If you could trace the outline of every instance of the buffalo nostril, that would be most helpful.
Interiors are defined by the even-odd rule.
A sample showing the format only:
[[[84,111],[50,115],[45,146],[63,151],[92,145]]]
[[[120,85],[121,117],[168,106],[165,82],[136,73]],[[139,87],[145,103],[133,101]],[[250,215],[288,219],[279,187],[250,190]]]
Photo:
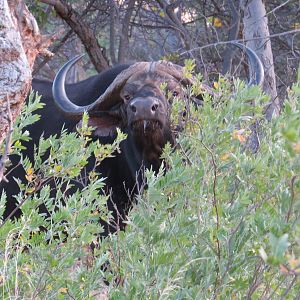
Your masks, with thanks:
[[[132,103],[130,106],[131,111],[135,113],[136,113],[137,109],[136,108]]]
[[[151,108],[152,112],[155,112],[158,108],[158,104],[154,104]]]

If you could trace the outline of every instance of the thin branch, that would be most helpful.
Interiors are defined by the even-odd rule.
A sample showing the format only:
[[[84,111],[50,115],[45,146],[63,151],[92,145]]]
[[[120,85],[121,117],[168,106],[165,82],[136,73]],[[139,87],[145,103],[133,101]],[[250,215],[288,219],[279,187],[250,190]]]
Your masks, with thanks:
[[[64,36],[56,46],[55,45],[51,51],[54,54],[56,54],[61,48],[65,43],[71,36],[73,33],[73,29],[70,29]],[[34,69],[32,75],[34,76],[38,73],[40,69],[46,65],[53,57],[47,56],[49,57],[44,58],[42,62]]]
[[[291,180],[290,188],[291,190],[291,200],[289,208],[286,219],[287,221],[288,223],[289,221],[290,217],[293,207],[294,203],[295,195],[294,187],[295,181],[297,178],[297,176],[293,176]]]
[[[213,205],[215,210],[217,222],[217,230],[219,230],[220,226],[220,218],[216,194],[217,178],[217,167],[214,154],[213,153],[202,141],[200,141],[201,143],[204,147],[209,153],[212,159],[213,167],[213,194]],[[215,239],[216,237],[217,248],[218,266],[216,266],[216,279],[215,283],[214,292],[215,298],[217,295],[217,289],[219,285],[220,281],[219,274],[220,276],[220,268],[219,263],[220,265],[221,255],[220,242],[216,234]]]
[[[257,263],[254,270],[252,279],[248,290],[246,299],[249,300],[253,299],[252,298],[252,296],[255,291],[260,285],[262,282],[261,277],[262,279],[263,274],[263,272],[266,268],[266,266],[265,265],[263,269],[260,269],[263,267],[264,263],[264,262],[261,258],[259,262],[257,262]]]
[[[265,17],[266,17],[270,14],[274,13],[276,11],[290,2],[292,0],[287,0],[287,1],[277,6],[272,10],[266,13]]]
[[[291,289],[292,289],[293,286],[296,282],[298,278],[298,277],[296,274],[288,287],[287,287],[285,291],[282,295],[280,299],[282,300],[286,299],[286,297]]]
[[[71,37],[74,31],[72,28],[71,28],[64,36],[57,45],[53,47],[54,48],[50,51],[54,54],[56,54],[70,37]],[[53,57],[54,55],[52,56],[48,56],[45,58],[44,58],[42,62],[38,64],[38,65],[33,71],[32,75],[34,76],[38,73],[40,69],[46,65]],[[95,2],[97,0],[91,0],[88,4],[84,11],[80,14],[79,19],[83,18],[89,11]],[[52,5],[48,6],[51,7],[51,6]]]
[[[40,293],[44,290],[44,286],[41,290],[41,288],[39,288],[39,284],[40,285],[45,274],[49,266],[48,265],[47,263],[41,274],[39,277],[39,279],[34,292],[32,298],[32,299],[36,299]]]
[[[110,38],[109,51],[112,64],[115,65],[116,63],[115,46],[115,42],[116,34],[115,36],[116,18],[116,11],[117,9],[116,4],[114,0],[111,0],[110,3],[110,19],[111,19],[109,27],[110,29]]]
[[[190,49],[194,46],[190,37],[190,34],[186,29],[182,23],[180,19],[179,19],[174,11],[174,5],[170,4],[168,4],[168,2],[164,0],[155,0],[164,11],[167,18],[168,23],[173,25],[175,30],[179,32],[182,42],[186,49]]]
[[[180,53],[180,56],[182,56],[186,54],[191,53],[198,50],[200,51],[207,48],[211,47],[215,47],[221,45],[225,45],[230,44],[233,42],[246,42],[256,40],[263,40],[281,36],[298,33],[300,33],[300,29],[296,29],[294,30],[288,31],[276,34],[273,34],[268,36],[251,38],[252,39],[239,39],[227,41],[220,41],[202,46],[201,47],[197,47],[190,50],[184,51]]]
[[[39,1],[53,6],[56,12],[74,31],[76,33],[83,44],[93,64],[98,72],[100,72],[109,67],[108,62],[106,58],[103,53],[102,47],[100,46],[98,41],[90,27],[83,21],[78,13],[73,9],[71,5],[62,1],[58,0],[41,0]]]

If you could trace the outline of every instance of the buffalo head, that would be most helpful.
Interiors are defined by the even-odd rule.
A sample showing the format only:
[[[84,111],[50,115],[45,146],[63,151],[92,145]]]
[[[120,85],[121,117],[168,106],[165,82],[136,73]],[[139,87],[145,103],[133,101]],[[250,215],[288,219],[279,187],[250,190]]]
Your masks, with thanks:
[[[120,127],[133,137],[140,150],[145,154],[144,148],[151,148],[151,152],[150,157],[155,152],[157,157],[161,154],[161,150],[165,143],[171,140],[171,127],[169,123],[169,104],[164,93],[161,89],[161,84],[165,82],[168,93],[183,99],[183,87],[192,84],[193,79],[188,79],[184,77],[184,68],[169,62],[164,61],[152,62],[139,62],[130,66],[119,74],[105,92],[98,97],[93,103],[87,105],[79,106],[73,103],[67,96],[65,90],[65,78],[68,71],[82,56],[82,55],[72,59],[61,68],[56,77],[53,84],[53,93],[54,99],[59,108],[68,116],[80,118],[83,112],[87,111],[90,117],[89,121],[91,126],[96,127],[94,135],[99,137],[111,135],[115,132],[116,128]],[[244,50],[248,56],[250,77],[249,84],[261,84],[263,79],[263,68],[261,62],[252,50],[238,43],[231,43]]]
[[[114,131],[115,127],[125,127],[133,133],[148,135],[158,130],[163,130],[167,123],[169,109],[165,94],[161,89],[161,84],[165,82],[167,91],[173,95],[180,96],[184,93],[182,87],[192,83],[190,80],[184,78],[183,73],[183,68],[166,61],[150,62],[143,62],[135,63],[118,75],[111,85],[107,89],[104,94],[100,95],[98,99],[91,104],[83,106],[78,106],[70,101],[66,94],[64,86],[65,77],[70,67],[78,61],[82,56],[78,56],[66,63],[58,73],[53,84],[53,93],[56,103],[68,116],[75,117],[80,117],[84,111],[88,112],[90,117],[96,128],[95,135],[104,136]]]

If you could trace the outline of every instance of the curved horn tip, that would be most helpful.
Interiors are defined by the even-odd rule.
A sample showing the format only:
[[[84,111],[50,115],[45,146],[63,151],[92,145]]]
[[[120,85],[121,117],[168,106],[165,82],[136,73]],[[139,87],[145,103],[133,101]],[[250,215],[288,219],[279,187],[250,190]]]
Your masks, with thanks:
[[[70,101],[67,95],[66,96],[65,85],[65,79],[67,74],[70,69],[78,60],[82,58],[85,54],[80,54],[82,55],[78,55],[71,59],[61,67],[57,73],[53,82],[52,89],[52,94],[55,102],[58,107],[63,111],[68,114],[80,116],[83,112],[88,110],[90,106],[89,105],[80,107]]]
[[[245,45],[241,44],[241,43],[233,41],[229,43],[245,51],[248,57],[249,61],[249,77],[248,86],[253,85],[257,85],[262,86],[264,79],[264,70],[263,65],[260,59],[255,52],[255,51]]]

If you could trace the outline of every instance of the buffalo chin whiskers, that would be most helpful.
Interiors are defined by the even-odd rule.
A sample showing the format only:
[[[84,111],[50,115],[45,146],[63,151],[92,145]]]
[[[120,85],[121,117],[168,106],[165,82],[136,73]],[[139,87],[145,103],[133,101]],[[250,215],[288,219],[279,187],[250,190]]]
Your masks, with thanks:
[[[163,126],[162,125],[158,120],[139,120],[137,121],[136,121],[131,124],[131,128],[133,131],[145,133],[157,130],[161,130]]]

